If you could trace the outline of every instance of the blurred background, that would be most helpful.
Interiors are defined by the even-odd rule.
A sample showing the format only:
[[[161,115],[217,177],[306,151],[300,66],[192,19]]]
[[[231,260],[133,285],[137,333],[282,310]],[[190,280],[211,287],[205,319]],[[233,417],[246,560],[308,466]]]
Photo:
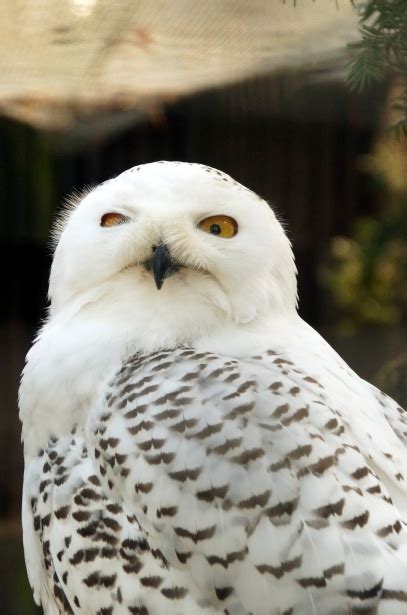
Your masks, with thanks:
[[[0,4],[0,249],[2,262],[0,320],[0,599],[2,614],[37,614],[25,574],[19,517],[23,465],[16,394],[26,353],[46,312],[46,294],[51,255],[48,239],[51,224],[68,194],[98,183],[134,165],[162,159],[200,162],[223,170],[268,200],[284,222],[294,246],[299,272],[300,311],[303,318],[322,333],[355,370],[406,405],[407,271],[407,142],[401,131],[385,129],[403,126],[403,110],[393,104],[405,95],[406,82],[397,70],[377,72],[381,57],[367,54],[371,41],[361,48],[363,18],[369,17],[359,5],[346,0],[215,0],[204,3],[197,0],[2,0]],[[370,69],[370,88],[355,90]],[[365,68],[354,61],[363,52]]]

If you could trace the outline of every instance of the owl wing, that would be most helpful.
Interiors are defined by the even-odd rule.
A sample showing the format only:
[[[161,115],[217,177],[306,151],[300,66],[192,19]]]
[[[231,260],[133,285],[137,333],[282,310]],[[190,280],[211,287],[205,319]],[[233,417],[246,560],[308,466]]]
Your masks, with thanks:
[[[90,416],[87,431],[88,445],[105,495],[135,515],[151,544],[161,553],[170,569],[184,570],[190,578],[188,586],[195,600],[212,604],[220,613],[225,609],[230,613],[312,613],[331,614],[374,610],[379,605],[379,614],[406,612],[407,606],[407,535],[400,512],[393,503],[384,482],[373,469],[376,451],[384,449],[372,441],[370,451],[364,451],[339,407],[332,407],[323,386],[288,359],[271,351],[244,361],[186,348],[147,355],[136,355],[127,361],[110,383]]]
[[[168,566],[159,550],[153,548],[135,515],[128,512],[121,503],[108,497],[96,473],[93,460],[89,457],[84,437],[74,434],[70,437],[52,441],[26,469],[23,503],[23,515],[25,550],[28,571],[36,602],[42,606],[46,615],[89,613],[97,615],[135,615],[187,613],[194,615],[214,615],[214,609],[201,607],[191,598],[185,572]]]

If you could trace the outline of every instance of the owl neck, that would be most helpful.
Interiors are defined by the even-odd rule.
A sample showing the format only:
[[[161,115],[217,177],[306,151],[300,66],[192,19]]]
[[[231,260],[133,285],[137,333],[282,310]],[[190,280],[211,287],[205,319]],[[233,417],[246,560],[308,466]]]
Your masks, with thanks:
[[[140,351],[149,352],[181,345],[188,345],[239,358],[264,350],[284,337],[282,331],[289,330],[298,317],[295,312],[279,316],[272,312],[265,313],[248,323],[235,322],[227,315],[227,309],[203,298],[186,293],[179,302],[158,300],[161,295],[155,290],[154,301],[137,301],[137,297],[131,292],[115,301],[111,294],[83,297],[80,304],[71,303],[50,318],[41,331],[36,342],[28,354],[20,391],[20,416],[23,422],[23,437],[26,457],[31,457],[47,445],[48,439],[69,436],[74,428],[78,434],[83,429],[97,393],[130,354]]]

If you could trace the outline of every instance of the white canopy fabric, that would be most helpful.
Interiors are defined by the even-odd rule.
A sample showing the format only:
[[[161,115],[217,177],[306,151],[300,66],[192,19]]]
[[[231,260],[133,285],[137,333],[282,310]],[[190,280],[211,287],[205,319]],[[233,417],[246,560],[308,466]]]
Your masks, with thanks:
[[[53,0],[0,0],[0,113],[23,120],[41,128],[60,129],[68,128],[77,115],[106,110],[145,110],[150,106],[164,103],[190,93],[235,82],[246,78],[292,67],[316,68],[341,59],[342,65],[347,43],[358,38],[357,13],[349,0]]]

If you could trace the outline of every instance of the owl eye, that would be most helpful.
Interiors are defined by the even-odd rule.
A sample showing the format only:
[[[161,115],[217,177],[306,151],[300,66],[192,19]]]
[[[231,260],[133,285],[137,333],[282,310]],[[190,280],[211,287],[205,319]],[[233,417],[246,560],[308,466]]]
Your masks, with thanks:
[[[105,227],[111,227],[126,223],[131,219],[127,216],[116,212],[111,212],[104,214],[101,218],[100,222],[100,226]]]
[[[198,225],[199,228],[205,232],[223,238],[231,238],[237,234],[238,230],[238,225],[236,221],[231,217],[224,215],[216,215],[203,219]]]

